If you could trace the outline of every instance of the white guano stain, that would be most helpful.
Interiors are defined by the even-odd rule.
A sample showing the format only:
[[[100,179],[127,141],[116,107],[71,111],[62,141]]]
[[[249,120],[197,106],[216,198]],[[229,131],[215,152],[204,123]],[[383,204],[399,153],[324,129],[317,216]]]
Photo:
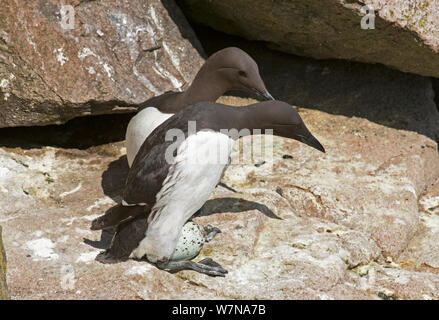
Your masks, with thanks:
[[[133,23],[129,23],[125,14],[121,13],[116,13],[112,15],[118,20],[115,23],[121,42],[125,43],[130,53],[130,57],[133,62],[136,61],[139,55],[138,49],[137,49],[139,41],[139,33],[145,31],[148,33],[151,39],[155,40],[156,34],[152,27],[147,21],[145,25],[140,26]],[[133,64],[132,70],[138,81],[150,91],[155,95],[163,93],[155,87],[149,79],[144,75],[139,72],[137,68],[135,63]],[[122,20],[122,23],[117,22]]]
[[[98,250],[94,251],[80,254],[81,255],[77,258],[75,262],[78,263],[80,262],[88,264],[92,262],[96,258],[97,254],[99,254],[100,251]]]
[[[168,55],[169,56],[174,67],[178,69],[179,70],[181,63],[179,58],[178,55],[174,54],[174,52],[173,52],[165,41],[163,41],[162,44],[165,51]]]
[[[10,96],[9,90],[10,82],[8,79],[2,79],[0,82],[0,87],[4,94],[4,100],[7,101]]]
[[[83,49],[79,51],[77,57],[82,61],[88,56],[90,56],[97,57],[97,56],[90,48],[86,47],[83,48]]]
[[[104,198],[99,200],[98,200],[92,205],[85,209],[90,212],[91,211],[96,208],[99,208],[101,205],[112,204],[115,202],[110,198]]]
[[[7,89],[9,86],[9,80],[7,79],[2,79],[0,82],[0,87],[3,89]]]
[[[109,79],[114,80],[112,77],[113,72],[113,68],[106,62],[103,62],[101,58],[93,52],[90,48],[86,47],[83,48],[83,49],[79,51],[77,55],[80,60],[83,61],[86,57],[91,56],[96,58],[97,60],[97,64],[101,66],[103,66],[102,67],[106,73]],[[95,74],[99,76],[99,73],[96,73],[95,69],[93,67],[89,66],[85,68],[87,70],[89,74]]]
[[[155,68],[153,65],[153,70],[159,75],[166,79],[166,78],[169,79],[175,88],[179,88],[184,84],[177,79],[169,72],[166,69],[162,68],[158,60],[157,59],[157,53],[158,52],[154,51],[155,61]]]
[[[141,83],[149,90],[153,93],[157,95],[162,93],[144,76],[144,75],[140,73],[135,65],[133,65],[133,72],[134,74]]]
[[[82,186],[82,181],[78,186],[71,190],[66,192],[61,193],[60,196],[62,198],[68,195],[75,193],[80,190]]]
[[[39,238],[41,239],[30,240],[32,241],[27,241],[24,246],[27,249],[33,250],[34,260],[35,261],[43,259],[50,260],[55,260],[59,258],[58,254],[54,253],[52,249],[56,246],[55,245],[50,239],[46,238]]]
[[[87,69],[87,70],[89,74],[93,75],[97,73],[96,72],[94,68],[90,66],[85,68]]]
[[[66,243],[68,241],[69,237],[69,235],[64,235],[57,239],[57,242]]]
[[[54,49],[53,53],[56,53],[56,58],[57,60],[60,64],[62,66],[69,60],[68,57],[65,57],[63,52],[63,48],[58,48],[60,49]]]
[[[103,63],[103,67],[104,69],[107,74],[108,78],[112,79],[113,81],[112,77],[112,73],[113,69],[106,63]]]
[[[89,230],[86,230],[78,228],[75,228],[75,232],[82,235],[86,236],[91,234],[93,233]]]
[[[432,196],[429,195],[422,197],[419,202],[424,209],[425,210],[433,210],[438,207],[439,207],[439,196]]]
[[[83,219],[87,219],[85,220],[91,221],[99,217],[101,215],[97,214],[91,214],[93,215],[89,215],[81,217]]]
[[[402,186],[401,185],[400,190],[402,190],[407,191],[413,194],[416,199],[417,199],[417,194],[415,188],[411,185],[407,184]]]
[[[163,26],[162,28],[161,23],[156,14],[156,12],[153,6],[151,6],[149,10],[150,16],[153,20],[155,24],[160,31],[163,31]]]
[[[69,226],[73,224],[73,222],[78,218],[74,217],[70,217],[72,218],[61,218],[61,222],[66,224],[66,226]]]
[[[146,274],[152,269],[150,265],[142,265],[138,266],[135,266],[126,271],[126,274],[129,275],[141,275],[141,276]]]
[[[41,237],[44,233],[43,231],[39,230],[36,231],[31,234],[36,237]]]

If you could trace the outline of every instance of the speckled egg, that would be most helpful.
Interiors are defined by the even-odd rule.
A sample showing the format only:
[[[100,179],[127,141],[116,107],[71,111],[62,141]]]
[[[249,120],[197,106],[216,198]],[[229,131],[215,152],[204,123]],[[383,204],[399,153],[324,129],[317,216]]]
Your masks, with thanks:
[[[173,254],[170,259],[171,261],[190,260],[194,258],[198,255],[202,248],[205,242],[204,231],[203,227],[189,220],[183,227],[180,237],[175,250]]]

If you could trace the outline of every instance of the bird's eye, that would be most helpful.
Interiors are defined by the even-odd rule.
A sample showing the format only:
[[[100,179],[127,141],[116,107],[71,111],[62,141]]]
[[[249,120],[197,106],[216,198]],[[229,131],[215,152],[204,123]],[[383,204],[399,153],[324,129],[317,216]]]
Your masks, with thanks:
[[[244,71],[241,70],[237,73],[242,77],[247,77],[247,73]]]

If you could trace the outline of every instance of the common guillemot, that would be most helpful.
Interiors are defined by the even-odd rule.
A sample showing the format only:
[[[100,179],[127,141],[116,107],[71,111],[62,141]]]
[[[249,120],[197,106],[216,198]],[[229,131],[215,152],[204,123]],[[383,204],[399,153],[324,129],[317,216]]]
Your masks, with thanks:
[[[197,103],[174,115],[154,130],[141,147],[129,172],[123,196],[123,201],[92,222],[91,230],[97,230],[116,225],[117,229],[109,249],[99,254],[96,259],[104,263],[112,263],[145,256],[159,268],[171,271],[190,269],[213,276],[224,276],[227,271],[211,259],[205,259],[199,262],[170,260],[178,242],[183,225],[208,199],[220,179],[228,161],[234,142],[238,137],[229,133],[233,128],[240,132],[250,132],[256,129],[263,130],[271,129],[275,135],[300,141],[320,151],[325,152],[324,148],[306,127],[296,110],[286,103],[278,101],[268,101],[238,108],[210,102]],[[182,139],[170,139],[169,133],[182,132]],[[196,124],[196,129],[190,132],[191,122]]]
[[[217,52],[208,58],[195,77],[190,87],[185,92],[167,92],[159,96],[151,98],[140,105],[138,113],[129,121],[126,133],[126,139],[127,159],[130,167],[140,147],[148,135],[158,126],[174,114],[195,103],[205,101],[215,101],[226,92],[230,90],[241,90],[256,93],[265,100],[274,100],[265,87],[264,83],[260,76],[257,64],[249,55],[239,48],[233,47],[228,47]]]

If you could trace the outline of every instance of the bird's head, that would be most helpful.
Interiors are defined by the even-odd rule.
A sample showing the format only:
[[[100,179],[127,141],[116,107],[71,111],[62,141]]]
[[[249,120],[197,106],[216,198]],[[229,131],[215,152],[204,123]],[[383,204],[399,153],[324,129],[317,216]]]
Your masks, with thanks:
[[[295,108],[284,102],[275,100],[263,102],[257,104],[257,112],[248,113],[249,120],[254,128],[268,129],[272,129],[274,135],[286,138],[293,139],[306,144],[322,152],[326,152],[324,148],[321,144],[310,132]]]
[[[264,100],[275,100],[268,91],[259,73],[258,65],[247,53],[240,49],[235,47],[229,47],[219,51],[214,54],[206,61],[205,68],[210,72],[214,72],[219,82],[228,90],[239,90],[254,93]]]

